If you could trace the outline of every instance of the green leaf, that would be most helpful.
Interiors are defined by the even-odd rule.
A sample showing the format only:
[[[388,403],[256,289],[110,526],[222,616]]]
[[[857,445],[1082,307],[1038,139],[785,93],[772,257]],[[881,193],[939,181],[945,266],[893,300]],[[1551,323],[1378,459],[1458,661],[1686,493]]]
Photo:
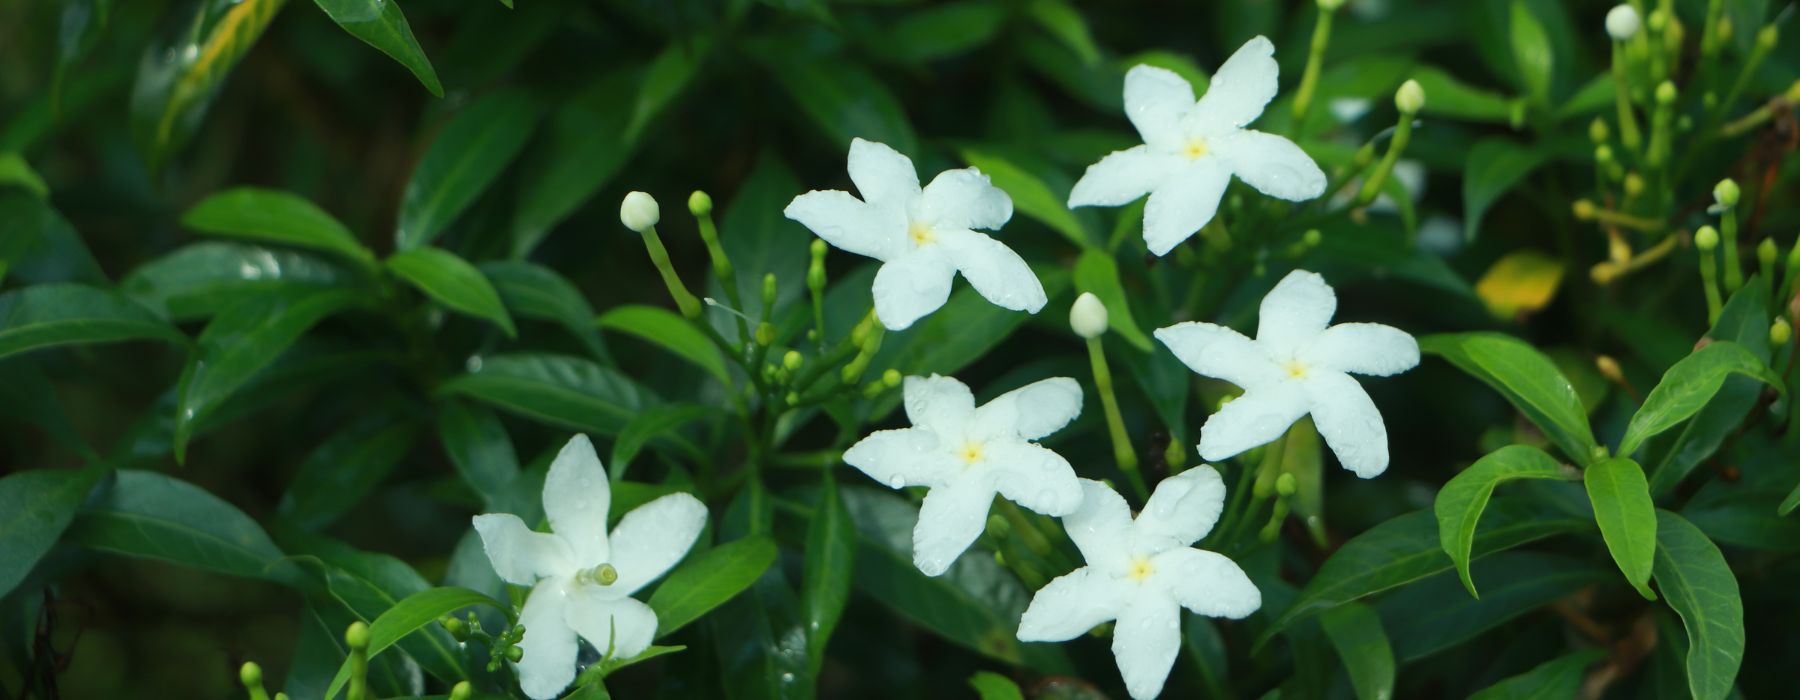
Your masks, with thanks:
[[[611,478],[616,481],[624,478],[630,464],[650,441],[673,431],[690,422],[716,416],[719,410],[713,406],[689,403],[677,403],[652,406],[640,412],[629,421],[615,442],[608,464]]]
[[[1512,551],[1496,554],[1477,563],[1476,568],[1488,583],[1486,596],[1479,600],[1466,596],[1460,583],[1447,572],[1405,587],[1385,597],[1378,606],[1397,655],[1402,662],[1412,662],[1454,648],[1509,621],[1567,597],[1606,578],[1606,571],[1588,561],[1537,552]]]
[[[723,353],[704,333],[680,315],[662,308],[644,305],[626,305],[613,308],[599,316],[594,322],[600,327],[630,334],[657,345],[703,369],[729,387],[730,382]]]
[[[1786,516],[1790,514],[1798,507],[1800,507],[1800,485],[1797,485],[1782,501],[1778,507],[1777,513],[1782,516]]]
[[[725,205],[719,222],[721,245],[736,269],[739,296],[744,307],[739,310],[751,318],[759,318],[763,312],[761,275],[774,273],[778,282],[775,309],[791,308],[804,292],[804,281],[809,262],[808,247],[813,236],[806,228],[786,218],[781,211],[802,187],[792,172],[774,151],[763,151],[742,184]],[[728,314],[710,313],[721,335],[736,333]],[[714,299],[728,299],[722,284],[709,274],[708,287]],[[831,327],[828,322],[827,338],[837,338],[849,332],[848,324],[841,328]],[[784,338],[799,332],[800,325],[780,324]],[[792,315],[796,321],[810,317],[810,312]]]
[[[331,524],[366,497],[400,462],[413,445],[418,432],[416,426],[387,411],[371,414],[370,419],[359,421],[333,435],[311,452],[303,462],[280,503],[280,512],[301,529],[318,530]]]
[[[185,345],[188,338],[146,308],[116,293],[76,284],[49,284],[31,286],[0,295],[0,358],[32,350],[60,345],[106,343],[128,340],[150,339]]]
[[[414,74],[417,78],[434,96],[443,97],[443,90],[436,73],[414,36],[397,0],[313,0],[335,22],[347,32],[396,60]]]
[[[214,194],[187,211],[181,219],[184,226],[209,234],[296,246],[341,254],[354,260],[373,262],[373,253],[359,243],[353,234],[333,217],[304,198],[288,192],[247,187],[241,187]]]
[[[1077,260],[1073,277],[1076,291],[1093,293],[1106,308],[1109,329],[1118,332],[1123,339],[1144,352],[1154,352],[1151,341],[1134,319],[1126,291],[1120,278],[1117,262],[1110,254],[1099,248],[1090,248],[1083,251]]]
[[[1550,41],[1544,27],[1524,0],[1513,0],[1511,5],[1509,38],[1514,60],[1525,88],[1535,102],[1541,107],[1549,106],[1554,57]]]
[[[1785,395],[1785,381],[1760,359],[1740,345],[1726,340],[1715,340],[1678,362],[1668,370],[1631,419],[1619,449],[1619,454],[1630,455],[1648,438],[1662,432],[1699,412],[1719,391],[1728,376],[1738,374],[1754,378],[1772,386]]]
[[[504,611],[508,608],[488,596],[471,590],[451,587],[440,587],[425,590],[409,596],[396,604],[369,624],[369,644],[367,654],[372,658],[414,632],[434,623],[440,618],[468,607],[483,605]],[[334,678],[324,697],[334,698],[350,677],[350,664],[347,659]]]
[[[232,505],[197,486],[160,473],[120,469],[115,482],[91,506],[80,512],[66,534],[69,541],[94,549],[131,556],[161,560],[188,567],[247,578],[271,577],[271,568],[285,556],[256,522]]]
[[[840,495],[833,474],[828,469],[822,473],[819,496],[807,529],[801,596],[802,616],[808,630],[807,645],[808,660],[816,677],[823,664],[829,640],[848,603],[856,553],[856,531]]]
[[[482,499],[488,513],[518,513],[513,485],[520,475],[520,469],[512,441],[496,415],[485,407],[473,406],[461,401],[450,400],[439,403],[438,432],[443,449],[462,478]]]
[[[1085,63],[1091,64],[1100,61],[1100,51],[1093,39],[1088,24],[1077,8],[1066,0],[1033,0],[1028,9],[1029,16],[1047,32],[1062,42]]]
[[[450,120],[430,146],[414,171],[403,196],[396,234],[396,246],[402,250],[409,250],[431,243],[491,184],[522,149],[529,138],[539,115],[537,104],[523,92],[501,91],[484,97]]]
[[[654,58],[646,69],[638,90],[630,121],[621,139],[626,143],[635,143],[645,129],[680,93],[690,83],[701,68],[712,47],[710,39],[688,36],[672,43]]]
[[[1696,700],[1721,700],[1731,695],[1745,647],[1743,609],[1737,580],[1719,549],[1697,528],[1680,516],[1665,510],[1657,510],[1657,545],[1654,571],[1655,579],[1667,602],[1681,618],[1688,637],[1686,666],[1689,689]]]
[[[21,190],[0,188],[0,262],[6,269],[0,271],[0,279],[26,284],[78,282],[103,286],[108,279],[77,232],[49,203]]]
[[[662,656],[686,650],[686,645],[663,646],[659,645],[651,645],[634,657],[623,659],[609,656],[601,659],[590,666],[577,677],[574,685],[582,690],[565,697],[569,700],[579,700],[583,698],[609,698],[601,681],[617,670]]]
[[[657,588],[648,601],[657,618],[657,638],[665,637],[731,599],[751,586],[774,562],[777,552],[774,541],[766,535],[751,535],[700,553],[680,566]]]
[[[1320,614],[1319,622],[1338,653],[1351,679],[1351,686],[1358,700],[1387,700],[1392,697],[1395,674],[1394,654],[1380,619],[1369,606],[1351,602]]]
[[[0,152],[0,186],[16,186],[24,189],[41,199],[49,197],[49,187],[20,154],[12,152]]]
[[[968,685],[977,692],[979,700],[1025,700],[1021,690],[1011,679],[990,671],[980,671],[971,676],[968,681]]]
[[[1492,137],[1476,142],[1468,151],[1468,157],[1463,170],[1463,197],[1465,240],[1473,241],[1479,232],[1483,215],[1500,198],[1523,180],[1526,176],[1545,162],[1546,154],[1541,150],[1525,146],[1506,138]]]
[[[523,261],[487,261],[476,266],[492,284],[506,308],[518,317],[555,322],[561,325],[583,343],[596,360],[606,363],[612,362],[610,352],[600,334],[592,325],[595,313],[587,300],[571,282],[550,268]]]
[[[1646,477],[1638,464],[1629,458],[1615,457],[1587,466],[1584,475],[1584,482],[1602,535],[1612,557],[1629,582],[1649,601],[1656,597],[1648,585],[1655,556],[1657,520]]]
[[[320,321],[329,316],[362,303],[360,295],[349,291],[300,288],[284,288],[248,298],[221,311],[203,330],[177,385],[178,399],[173,447],[178,461],[185,461],[186,446],[198,423]]]
[[[209,317],[244,298],[282,287],[303,286],[317,288],[352,286],[351,273],[345,268],[327,259],[306,252],[220,241],[206,241],[185,246],[136,268],[120,282],[119,290],[137,302],[173,320],[179,321]]]
[[[1427,115],[1490,123],[1510,123],[1513,102],[1505,96],[1465,84],[1445,70],[1432,66],[1418,66],[1412,71],[1411,78],[1419,83],[1428,97],[1421,112]]]
[[[1589,428],[1585,411],[1575,390],[1550,359],[1525,342],[1503,334],[1479,332],[1475,333],[1429,335],[1419,339],[1420,351],[1442,357],[1467,373],[1494,388],[1536,425],[1571,459],[1583,464],[1591,458],[1596,444]]]
[[[494,322],[512,339],[518,333],[498,293],[481,271],[455,254],[436,247],[425,246],[396,253],[387,259],[386,266],[399,277],[445,306],[455,311]]]
[[[438,386],[438,393],[466,396],[550,425],[605,435],[617,435],[637,413],[656,402],[654,396],[627,376],[581,358],[552,354],[520,353],[475,358],[468,373],[449,379]]]
[[[1705,459],[1713,455],[1730,436],[1736,433],[1746,417],[1760,399],[1763,389],[1760,378],[1732,376],[1727,378],[1713,398],[1681,428],[1664,448],[1650,469],[1651,492],[1656,498],[1668,494]],[[1769,317],[1770,282],[1758,275],[1751,277],[1729,300],[1706,337],[1713,340],[1735,342],[1763,361],[1769,357],[1768,321]],[[1647,454],[1658,454],[1652,446],[1646,450]],[[1654,440],[1646,440],[1646,445],[1654,445]]]
[[[525,155],[520,170],[517,202],[512,223],[512,253],[519,259],[530,253],[545,236],[615,175],[631,155],[638,142],[624,138],[635,104],[618,96],[632,90],[639,73],[635,68],[609,71],[552,112],[539,142]]]
[[[93,486],[107,472],[103,467],[91,467],[84,469],[39,469],[23,471],[0,478],[0,598],[12,592],[56,542],[73,519],[79,506]]]
[[[1574,474],[1541,449],[1523,445],[1510,445],[1488,454],[1448,481],[1437,494],[1433,508],[1438,524],[1440,544],[1454,564],[1460,578],[1471,597],[1480,598],[1469,570],[1472,548],[1479,520],[1488,503],[1494,488],[1503,481],[1518,479],[1570,480]]]
[[[913,63],[924,63],[965,53],[991,40],[1007,18],[1007,8],[998,3],[981,0],[963,0],[955,2],[936,3],[902,15],[885,35],[874,41],[875,45],[902,61]]]
[[[286,0],[201,0],[170,42],[152,42],[139,64],[136,83],[131,92],[131,121],[135,138],[148,155],[152,170],[157,170],[199,128],[211,99],[237,62],[250,51]]]
[[[1469,696],[1469,700],[1561,700],[1578,696],[1588,667],[1607,655],[1603,649],[1583,649],[1544,663],[1525,673],[1510,677]]]
[[[820,127],[830,143],[846,151],[855,137],[889,145],[902,154],[918,154],[917,139],[899,101],[880,80],[858,64],[844,57],[802,57],[787,51],[763,53],[770,62],[773,75],[794,102]]]
[[[971,146],[957,149],[964,161],[989,176],[993,184],[1008,194],[1019,212],[1039,221],[1085,249],[1093,246],[1088,233],[1065,204],[1066,196],[1059,196],[1039,177],[992,151]]]
[[[59,393],[42,370],[26,358],[13,358],[0,361],[0,425],[34,425],[50,438],[90,462],[98,460],[98,456],[70,421],[68,414],[59,398]]]
[[[306,591],[314,605],[335,609],[365,620],[375,619],[390,610],[403,599],[431,588],[431,584],[408,564],[392,556],[358,550],[329,538],[286,530],[277,533],[278,541],[306,571],[317,570],[323,590],[315,588]],[[396,642],[408,657],[407,664],[416,663],[419,668],[444,681],[451,682],[467,677],[462,648],[444,629],[429,626]],[[320,692],[342,660],[340,655],[320,671]],[[332,635],[341,641],[343,631],[340,627]],[[484,554],[481,565],[489,566]]]

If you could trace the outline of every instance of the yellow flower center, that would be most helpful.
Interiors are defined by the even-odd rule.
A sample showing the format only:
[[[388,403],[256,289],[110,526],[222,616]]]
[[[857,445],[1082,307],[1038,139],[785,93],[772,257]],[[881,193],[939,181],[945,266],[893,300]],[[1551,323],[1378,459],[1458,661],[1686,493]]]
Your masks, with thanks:
[[[929,225],[918,222],[913,222],[909,228],[909,237],[915,246],[923,246],[934,242],[935,238],[934,233]]]
[[[1307,365],[1297,360],[1290,360],[1281,365],[1290,378],[1297,379],[1304,378],[1310,369]]]
[[[1206,143],[1203,139],[1196,138],[1189,141],[1186,145],[1183,150],[1184,155],[1191,159],[1198,159],[1207,154],[1208,150]]]
[[[1140,582],[1145,580],[1154,573],[1154,567],[1149,559],[1145,557],[1137,557],[1133,561],[1129,570],[1128,575],[1132,579]]]
[[[983,458],[984,450],[983,445],[973,442],[966,442],[959,451],[959,455],[967,465],[972,465]]]

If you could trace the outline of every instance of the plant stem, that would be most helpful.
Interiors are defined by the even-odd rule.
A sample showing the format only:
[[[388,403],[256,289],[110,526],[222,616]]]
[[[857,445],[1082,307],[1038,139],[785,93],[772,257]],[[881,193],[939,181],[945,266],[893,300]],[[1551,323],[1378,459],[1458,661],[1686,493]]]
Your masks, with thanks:
[[[1101,399],[1116,460],[1121,470],[1126,476],[1141,499],[1148,499],[1148,490],[1138,468],[1138,461],[1122,419],[1122,415],[1115,395],[1112,378],[1099,337],[1088,338],[1086,343],[1097,389]]]

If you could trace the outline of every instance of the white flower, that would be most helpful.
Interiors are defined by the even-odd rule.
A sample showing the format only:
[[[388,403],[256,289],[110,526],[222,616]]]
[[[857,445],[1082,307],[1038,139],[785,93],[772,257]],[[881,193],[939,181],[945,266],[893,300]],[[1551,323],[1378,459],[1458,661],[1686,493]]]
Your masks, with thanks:
[[[621,202],[620,216],[622,224],[632,231],[640,233],[655,226],[660,220],[660,210],[657,201],[649,194],[639,191],[634,191],[627,194]]]
[[[873,432],[844,452],[844,461],[890,487],[929,486],[913,536],[914,564],[929,577],[942,574],[982,533],[990,506],[997,493],[1030,510],[1053,516],[1068,515],[1081,505],[1082,492],[1071,465],[1058,454],[1033,442],[1058,430],[1079,415],[1083,393],[1072,378],[1049,378],[1006,393],[976,409],[969,388],[951,377],[906,377],[903,403],[912,428]]]
[[[1067,641],[1108,620],[1118,620],[1113,630],[1113,653],[1131,696],[1140,700],[1159,694],[1181,645],[1181,606],[1201,615],[1242,619],[1260,608],[1262,595],[1239,566],[1221,554],[1188,547],[1211,531],[1223,508],[1225,488],[1218,473],[1210,466],[1202,465],[1162,481],[1134,521],[1123,497],[1102,483],[1083,479],[1084,500],[1080,509],[1062,521],[1088,565],[1056,579],[1037,592],[1022,617],[1017,636],[1022,641]]]
[[[1083,292],[1071,306],[1070,319],[1072,330],[1079,336],[1085,339],[1097,338],[1107,331],[1109,322],[1108,311],[1100,300],[1090,292]]]
[[[535,532],[514,514],[483,514],[472,519],[496,573],[510,584],[534,587],[517,621],[526,628],[517,669],[521,687],[529,697],[541,700],[555,697],[575,678],[578,635],[601,652],[615,658],[632,658],[650,646],[658,624],[653,609],[629,595],[656,579],[683,558],[707,522],[706,507],[691,495],[680,493],[664,496],[627,513],[608,537],[606,526],[611,497],[608,478],[587,436],[577,435],[564,446],[547,472],[542,503],[555,534]]]
[[[901,330],[945,304],[955,272],[961,272],[979,294],[1000,307],[1037,313],[1047,301],[1044,289],[1028,265],[1009,247],[974,229],[997,230],[1009,220],[1013,211],[1012,200],[975,167],[944,171],[922,190],[911,160],[886,145],[857,138],[851,143],[847,170],[862,199],[840,190],[812,191],[794,198],[783,212],[835,247],[883,261],[872,286],[876,315],[888,329]]]
[[[1294,421],[1310,413],[1318,429],[1343,466],[1365,479],[1384,472],[1389,460],[1386,432],[1382,417],[1365,391],[1346,373],[1391,376],[1413,368],[1419,361],[1419,348],[1412,336],[1391,326],[1369,323],[1348,323],[1327,327],[1336,307],[1336,295],[1319,274],[1296,269],[1279,282],[1262,300],[1256,340],[1252,341],[1232,329],[1208,323],[1188,322],[1157,330],[1154,335],[1196,373],[1237,384],[1245,392],[1206,420],[1198,449],[1203,459],[1216,462],[1280,437]]]
[[[1635,9],[1629,4],[1621,4],[1609,10],[1605,17],[1604,23],[1607,33],[1616,41],[1626,41],[1634,37],[1640,27],[1640,18]]]
[[[1277,91],[1277,67],[1269,39],[1259,36],[1246,43],[1219,68],[1204,96],[1196,103],[1190,83],[1170,71],[1141,64],[1131,69],[1125,78],[1124,97],[1126,113],[1146,144],[1111,154],[1089,168],[1070,193],[1069,206],[1119,206],[1150,193],[1144,220],[1144,239],[1151,253],[1163,255],[1211,221],[1233,175],[1265,194],[1296,202],[1322,195],[1327,178],[1306,152],[1284,137],[1242,128],[1258,117]]]

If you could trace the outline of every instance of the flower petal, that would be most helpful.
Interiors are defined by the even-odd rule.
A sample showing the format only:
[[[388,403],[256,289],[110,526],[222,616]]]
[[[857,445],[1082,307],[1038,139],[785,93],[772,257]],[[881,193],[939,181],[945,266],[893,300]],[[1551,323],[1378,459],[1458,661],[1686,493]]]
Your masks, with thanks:
[[[1131,535],[1132,519],[1131,512],[1123,497],[1104,483],[1087,479],[1080,479],[1083,495],[1081,506],[1073,513],[1063,518],[1064,529],[1089,565],[1106,574],[1122,573],[1127,569],[1128,553],[1125,546]]]
[[[1145,209],[1144,240],[1151,253],[1159,256],[1164,255],[1210,222],[1216,212],[1220,200],[1230,180],[1230,171],[1220,159],[1207,157],[1195,161],[1184,169],[1175,172],[1152,192]]]
[[[973,394],[967,386],[954,378],[934,374],[928,377],[909,376],[904,379],[903,390],[905,412],[912,425],[946,433],[957,432],[971,420],[975,411]]]
[[[1218,472],[1212,466],[1203,464],[1161,481],[1132,525],[1134,548],[1142,552],[1151,553],[1185,547],[1205,536],[1217,522],[1224,505],[1226,488]]]
[[[886,486],[897,489],[907,486],[934,486],[941,483],[951,466],[942,455],[943,449],[937,436],[928,430],[914,429],[898,429],[873,432],[847,449],[842,458],[846,463]]]
[[[658,622],[654,611],[644,603],[632,598],[612,598],[603,594],[593,585],[570,586],[566,616],[567,624],[605,657],[610,649],[610,659],[629,659],[643,652],[654,639]],[[527,637],[534,630],[528,626]]]
[[[918,521],[913,532],[914,559],[916,567],[928,576],[940,576],[978,537],[985,527],[987,517],[995,492],[985,478],[967,478],[944,484],[930,490],[921,507]]]
[[[1187,366],[1200,375],[1225,380],[1247,390],[1279,382],[1284,378],[1282,371],[1268,356],[1265,350],[1253,341],[1232,329],[1208,323],[1184,322],[1156,330],[1153,335],[1167,347]]]
[[[1073,379],[1065,377],[1055,377],[1035,382],[1002,394],[977,409],[975,419],[977,430],[985,436],[1004,436],[1027,440],[1038,440],[1056,432],[1075,419],[1081,411],[1083,396],[1080,384]]]
[[[1126,588],[1117,580],[1090,567],[1084,567],[1052,580],[1036,592],[1021,619],[1017,634],[1019,640],[1029,642],[1059,642],[1076,638],[1102,623],[1116,618],[1128,600]]]
[[[909,158],[884,144],[855,137],[850,148],[847,167],[849,175],[865,202],[880,206],[896,207],[904,213],[922,194],[914,164]]]
[[[533,700],[549,700],[558,696],[574,679],[578,648],[576,634],[565,621],[567,604],[563,589],[567,581],[559,578],[542,581],[531,592],[519,616],[518,623],[526,628],[527,633],[518,646],[524,655],[515,665],[521,688]]]
[[[1154,698],[1160,693],[1171,669],[1180,646],[1180,608],[1172,598],[1158,590],[1147,588],[1140,590],[1123,609],[1114,628],[1112,649],[1131,698],[1138,700]]]
[[[1198,614],[1242,620],[1261,607],[1261,594],[1239,565],[1223,555],[1209,551],[1183,547],[1162,552],[1153,561],[1153,580],[1181,605]]]
[[[1071,465],[1056,452],[1032,443],[998,441],[985,445],[983,458],[993,471],[993,483],[999,494],[1029,510],[1053,517],[1065,516],[1075,511],[1083,502],[1083,490]]]
[[[1267,195],[1291,201],[1309,200],[1321,196],[1327,184],[1325,175],[1312,158],[1293,142],[1283,137],[1252,130],[1244,130],[1210,141],[1209,145],[1214,153],[1226,162],[1236,177]]]
[[[578,433],[564,445],[550,466],[545,480],[542,499],[547,516],[554,532],[572,546],[577,566],[591,566],[604,562],[608,554],[606,529],[610,500],[610,485],[608,477],[588,437]]]
[[[1146,144],[1109,154],[1088,167],[1071,191],[1068,202],[1069,207],[1088,206],[1117,206],[1126,204],[1149,193],[1188,163],[1185,158],[1157,151]]]
[[[955,228],[1000,229],[1013,215],[1013,202],[1004,191],[993,185],[989,177],[974,167],[943,171],[924,188],[921,213],[923,220],[934,225]]]
[[[612,562],[618,573],[618,580],[610,587],[628,596],[665,573],[686,555],[707,522],[707,508],[697,499],[688,493],[675,493],[658,498],[627,513],[612,533]]]
[[[1371,323],[1347,323],[1331,326],[1322,332],[1304,354],[1304,359],[1308,364],[1338,371],[1379,376],[1391,376],[1415,368],[1420,360],[1418,343],[1411,335],[1391,326]]]
[[[1181,124],[1184,117],[1195,108],[1196,102],[1191,84],[1170,70],[1141,64],[1129,69],[1124,82],[1124,105],[1127,116],[1143,138],[1146,144],[1163,151],[1176,151],[1185,139]]]
[[[496,573],[508,583],[525,586],[533,585],[538,579],[566,574],[576,568],[574,552],[567,541],[554,534],[534,532],[517,516],[510,514],[484,514],[473,517],[473,525],[480,536],[486,553]]]
[[[1208,461],[1224,460],[1251,448],[1271,442],[1282,435],[1294,421],[1306,414],[1309,408],[1308,393],[1295,382],[1279,382],[1249,391],[1232,401],[1208,418],[1202,429],[1202,437],[1198,448],[1202,458]]]
[[[1368,395],[1358,383],[1346,374],[1326,371],[1313,373],[1306,380],[1307,390],[1311,397],[1311,411],[1316,427],[1343,466],[1362,478],[1372,478],[1384,472],[1389,462],[1387,434],[1382,416]]]
[[[904,250],[907,223],[903,209],[896,207],[880,207],[868,204],[843,191],[825,190],[809,192],[795,197],[784,210],[785,217],[803,225],[831,245],[845,251],[886,261]]]
[[[1046,292],[1030,266],[1011,248],[985,234],[966,229],[938,229],[937,234],[949,257],[975,290],[990,302],[1003,308],[1036,314],[1047,302]]]
[[[1317,336],[1324,331],[1336,309],[1335,292],[1319,274],[1302,270],[1294,270],[1282,279],[1263,299],[1260,305],[1257,340],[1273,358],[1295,357],[1312,343]]]
[[[1191,118],[1193,128],[1203,135],[1212,135],[1245,126],[1259,117],[1265,106],[1276,94],[1278,87],[1278,66],[1273,57],[1274,47],[1266,37],[1258,36],[1247,42],[1230,57],[1211,78],[1207,92],[1200,98]]]
[[[877,318],[890,330],[904,330],[920,318],[939,309],[948,298],[955,269],[952,263],[938,255],[926,252],[913,252],[889,260],[878,270],[872,289]]]

